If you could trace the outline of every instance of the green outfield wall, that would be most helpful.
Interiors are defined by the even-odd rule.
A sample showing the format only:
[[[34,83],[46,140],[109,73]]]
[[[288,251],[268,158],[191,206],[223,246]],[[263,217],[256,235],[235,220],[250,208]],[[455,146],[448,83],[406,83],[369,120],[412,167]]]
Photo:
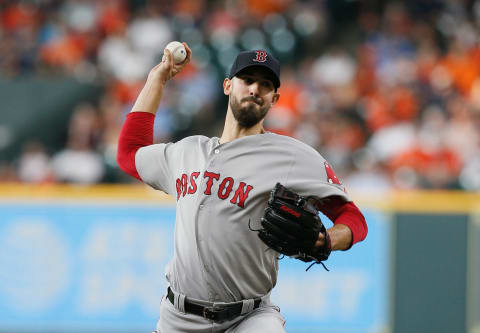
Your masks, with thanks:
[[[386,212],[390,212],[391,233],[390,302],[390,326],[387,331],[395,333],[480,333],[480,194],[454,191],[406,191],[390,193],[382,197],[364,196],[360,193],[352,195],[361,207],[370,207]]]
[[[467,270],[468,230],[469,216],[464,214],[406,213],[395,214],[394,221],[394,243],[393,308],[394,332],[402,333],[445,332],[466,332],[467,298]]]
[[[61,149],[67,137],[68,122],[73,111],[78,104],[85,103],[96,103],[104,89],[97,84],[82,82],[66,77],[46,77],[40,78],[33,76],[20,79],[0,79],[0,124],[1,137],[0,142],[0,161],[9,161],[18,158],[25,144],[33,141],[42,143],[50,151],[55,151]]]

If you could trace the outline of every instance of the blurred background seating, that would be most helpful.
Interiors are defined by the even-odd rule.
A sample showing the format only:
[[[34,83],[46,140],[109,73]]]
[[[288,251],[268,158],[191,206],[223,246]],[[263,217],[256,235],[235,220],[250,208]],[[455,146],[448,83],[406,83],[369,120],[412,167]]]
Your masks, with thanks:
[[[220,136],[226,107],[221,84],[236,53],[242,50],[261,48],[273,52],[282,62],[281,100],[267,115],[267,130],[296,137],[315,147],[334,167],[350,190],[381,192],[393,189],[458,189],[475,191],[480,189],[480,0],[455,1],[423,0],[397,2],[389,1],[312,1],[189,0],[167,1],[135,0],[78,0],[0,1],[0,181],[39,183],[61,182],[85,184],[135,182],[118,169],[115,160],[117,138],[124,118],[129,111],[150,69],[160,61],[164,46],[171,40],[186,41],[194,52],[193,62],[167,87],[155,124],[155,142],[174,141],[191,134]]]

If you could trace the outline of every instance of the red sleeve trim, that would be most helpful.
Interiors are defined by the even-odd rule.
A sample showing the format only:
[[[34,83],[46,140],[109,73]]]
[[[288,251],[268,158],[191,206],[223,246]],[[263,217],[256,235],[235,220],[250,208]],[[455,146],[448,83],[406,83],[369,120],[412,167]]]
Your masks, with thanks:
[[[322,213],[326,215],[335,224],[345,224],[352,232],[353,238],[352,245],[365,239],[368,232],[368,227],[365,219],[363,215],[356,205],[352,202],[346,202],[340,197],[331,197],[321,201],[318,205],[318,207]]]
[[[153,128],[155,116],[154,114],[147,112],[132,112],[127,115],[121,131],[118,144],[117,158],[117,162],[120,168],[126,173],[140,180],[141,180],[135,165],[135,154],[139,148],[153,144]]]

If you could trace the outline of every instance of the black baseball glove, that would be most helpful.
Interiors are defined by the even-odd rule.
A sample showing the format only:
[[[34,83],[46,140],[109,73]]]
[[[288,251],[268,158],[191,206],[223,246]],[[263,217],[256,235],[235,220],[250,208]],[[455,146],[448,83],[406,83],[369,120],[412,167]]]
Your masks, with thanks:
[[[267,246],[284,255],[307,262],[320,263],[328,270],[322,262],[328,259],[331,252],[331,242],[327,231],[318,214],[318,210],[315,205],[313,197],[303,197],[294,192],[289,190],[278,182],[275,187],[271,192],[267,207],[261,220],[262,229],[258,230],[258,236]],[[320,233],[325,234],[325,244],[321,247],[315,247],[315,244],[318,239]]]

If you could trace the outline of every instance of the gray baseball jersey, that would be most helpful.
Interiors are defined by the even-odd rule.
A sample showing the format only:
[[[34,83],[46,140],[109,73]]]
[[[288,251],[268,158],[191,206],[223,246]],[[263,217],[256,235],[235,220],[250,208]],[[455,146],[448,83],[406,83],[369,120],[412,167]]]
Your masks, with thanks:
[[[278,181],[300,195],[312,195],[322,198],[334,195],[340,196],[351,201],[329,165],[319,153],[309,146],[291,137],[268,133],[246,136],[220,145],[218,137],[192,136],[175,143],[157,144],[138,149],[135,159],[137,171],[144,182],[154,188],[165,192],[177,198],[174,244],[174,257],[167,266],[166,277],[172,288],[178,292],[193,298],[213,302],[230,302],[259,297],[269,293],[276,283],[278,270],[277,253],[272,250],[266,251],[266,246],[248,226],[250,219],[252,228],[258,229],[270,192]]]

